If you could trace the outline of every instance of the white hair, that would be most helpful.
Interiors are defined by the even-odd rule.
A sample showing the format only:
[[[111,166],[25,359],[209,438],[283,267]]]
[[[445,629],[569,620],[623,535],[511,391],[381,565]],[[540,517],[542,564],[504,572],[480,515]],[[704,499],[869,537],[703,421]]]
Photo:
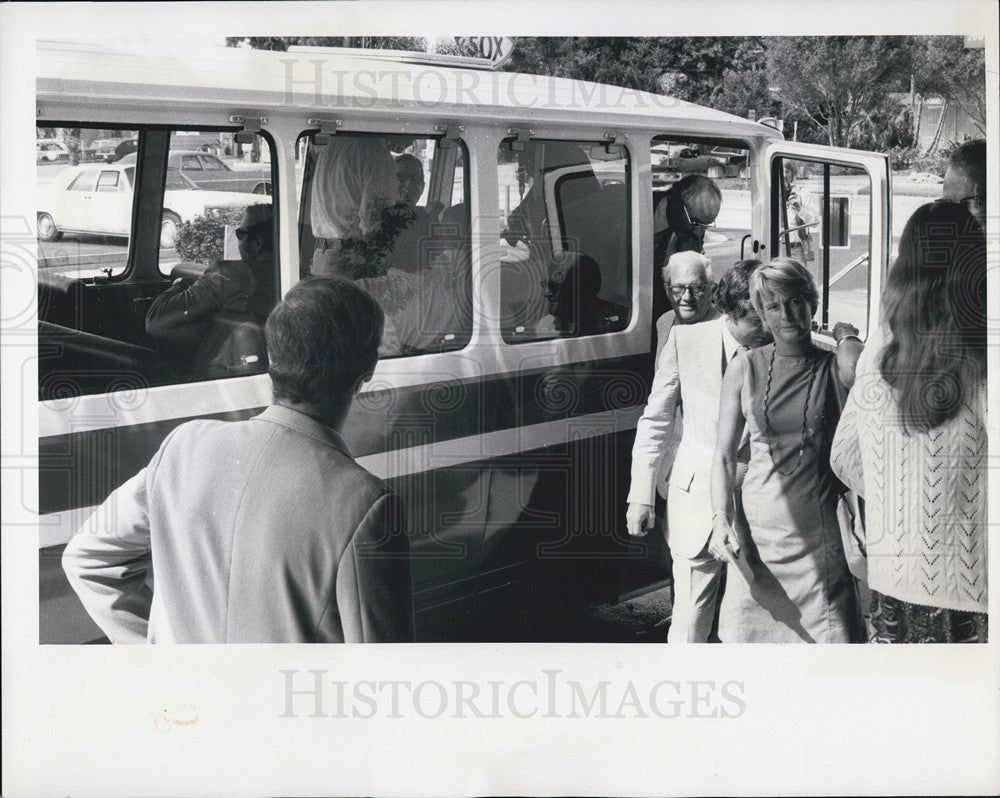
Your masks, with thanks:
[[[682,251],[672,254],[662,269],[661,273],[664,281],[670,282],[672,268],[694,267],[700,270],[708,282],[714,282],[714,278],[710,259],[696,251]]]

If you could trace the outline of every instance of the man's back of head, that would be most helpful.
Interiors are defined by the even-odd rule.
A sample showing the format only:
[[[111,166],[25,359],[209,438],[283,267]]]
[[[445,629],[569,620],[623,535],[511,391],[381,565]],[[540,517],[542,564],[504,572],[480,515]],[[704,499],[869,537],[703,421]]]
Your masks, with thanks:
[[[384,314],[377,302],[365,291],[351,281],[341,278],[309,277],[295,285],[269,315],[265,328],[274,401],[289,406],[321,410],[328,423],[341,411],[345,411],[356,391],[375,367],[384,324]]]

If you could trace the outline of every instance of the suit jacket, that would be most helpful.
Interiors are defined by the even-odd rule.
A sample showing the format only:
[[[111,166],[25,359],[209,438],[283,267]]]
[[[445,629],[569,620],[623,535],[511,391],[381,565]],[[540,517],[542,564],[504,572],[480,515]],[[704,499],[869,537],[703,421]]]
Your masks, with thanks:
[[[147,467],[117,489],[68,544],[63,556],[64,570],[86,609],[113,642],[214,642],[259,643],[407,641],[412,637],[411,596],[407,545],[401,504],[382,482],[356,464],[336,432],[300,412],[273,405],[255,418],[240,422],[201,420],[181,425],[167,437]]]
[[[652,505],[657,476],[669,454],[676,431],[676,413],[679,403],[683,402],[683,429],[669,472],[668,484],[669,544],[672,552],[686,557],[695,557],[704,546],[711,532],[710,476],[716,443],[724,358],[724,318],[691,325],[674,325],[659,356],[651,390],[644,412],[638,423],[632,457],[631,484],[628,501]]]

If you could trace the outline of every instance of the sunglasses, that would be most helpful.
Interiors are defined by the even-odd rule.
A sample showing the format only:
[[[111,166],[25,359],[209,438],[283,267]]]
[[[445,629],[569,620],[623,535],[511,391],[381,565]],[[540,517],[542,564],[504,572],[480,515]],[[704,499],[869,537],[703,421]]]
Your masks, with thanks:
[[[712,224],[692,219],[686,205],[682,203],[683,208],[688,225],[692,228],[701,229],[705,229]]]
[[[249,227],[239,227],[235,229],[236,238],[240,241],[244,241],[249,239],[254,236],[259,236],[263,234],[263,224],[256,224]],[[264,225],[268,224],[266,221]]]

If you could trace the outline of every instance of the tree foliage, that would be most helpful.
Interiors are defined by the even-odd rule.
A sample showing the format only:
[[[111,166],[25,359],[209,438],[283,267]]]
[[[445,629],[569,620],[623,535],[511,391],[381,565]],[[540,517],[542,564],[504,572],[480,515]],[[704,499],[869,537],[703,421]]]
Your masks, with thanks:
[[[226,42],[227,46],[279,51],[287,51],[289,46],[297,45],[321,47],[348,47],[368,49],[380,49],[423,52],[426,47],[426,40],[420,37],[382,37],[342,36],[340,37],[227,37]]]
[[[985,51],[964,49],[962,37],[853,36],[815,37],[519,37],[506,70],[590,81],[674,96],[741,116],[777,116],[796,123],[800,140],[868,149],[913,150],[921,96],[937,95],[968,113],[985,136]],[[246,37],[226,39],[229,45],[285,51],[292,44],[425,51],[428,41],[415,37],[344,37]],[[438,46],[438,52],[462,53],[460,46]]]
[[[955,36],[933,36],[914,39],[914,89],[925,95],[937,95],[957,106],[969,115],[983,136],[986,132],[985,58],[983,49],[965,49],[962,38]]]
[[[507,68],[516,71],[586,80],[645,91],[664,93],[692,102],[705,103],[711,98],[726,71],[741,68],[755,69],[763,65],[763,51],[760,37],[525,37],[519,38]]]
[[[767,70],[785,109],[797,113],[810,122],[830,146],[862,146],[898,105],[890,93],[908,90],[911,65],[911,51],[904,37],[773,37],[766,40]]]
[[[240,208],[224,209],[218,216],[200,215],[180,225],[176,245],[177,254],[183,261],[196,262],[209,265],[214,261],[223,259],[224,253],[225,229],[227,225],[238,227],[243,217],[244,209]]]

